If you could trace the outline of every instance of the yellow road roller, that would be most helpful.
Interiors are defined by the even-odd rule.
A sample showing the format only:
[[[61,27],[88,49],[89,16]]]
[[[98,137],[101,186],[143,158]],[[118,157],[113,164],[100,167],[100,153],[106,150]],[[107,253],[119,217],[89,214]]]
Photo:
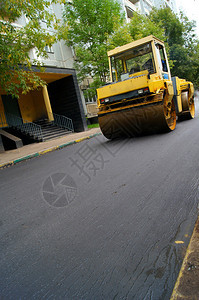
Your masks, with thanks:
[[[182,120],[194,118],[195,113],[194,100],[194,88],[192,83],[183,79],[176,77],[171,77],[170,70],[164,44],[161,40],[152,35],[114,49],[108,52],[109,65],[110,71],[110,82],[97,90],[98,104],[98,114],[99,124],[102,132],[106,138],[111,139],[119,137],[130,137],[144,134],[171,131],[175,129],[177,117]]]

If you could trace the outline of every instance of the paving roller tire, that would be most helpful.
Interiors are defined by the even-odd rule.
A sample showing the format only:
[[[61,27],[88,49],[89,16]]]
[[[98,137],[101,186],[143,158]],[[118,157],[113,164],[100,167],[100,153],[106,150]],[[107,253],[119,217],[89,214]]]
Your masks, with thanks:
[[[182,114],[178,116],[178,120],[181,121],[192,119],[195,117],[195,111],[194,98],[193,96],[190,100],[188,96],[188,91],[185,91],[181,93],[182,107],[183,111]]]
[[[122,137],[131,137],[138,136],[151,133],[155,133],[166,132],[174,130],[176,126],[176,113],[174,104],[173,99],[169,106],[166,105],[166,101],[162,101],[158,103],[145,105],[141,106],[103,114],[98,116],[99,122],[100,127],[103,134],[107,139],[112,139]]]

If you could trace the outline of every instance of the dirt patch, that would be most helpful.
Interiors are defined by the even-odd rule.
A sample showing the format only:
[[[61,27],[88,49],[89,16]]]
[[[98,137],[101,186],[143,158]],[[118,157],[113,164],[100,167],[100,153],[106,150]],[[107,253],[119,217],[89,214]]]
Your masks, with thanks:
[[[195,226],[187,252],[183,262],[181,270],[172,295],[171,300],[180,300],[185,299],[198,300],[199,298],[199,216],[198,219],[195,225]]]
[[[195,299],[193,298],[195,295],[196,299],[199,299],[199,253],[197,248],[197,252],[194,252],[189,255],[188,256],[183,272],[182,277],[180,281],[178,290],[180,294],[185,296],[186,297],[191,297],[191,299]]]

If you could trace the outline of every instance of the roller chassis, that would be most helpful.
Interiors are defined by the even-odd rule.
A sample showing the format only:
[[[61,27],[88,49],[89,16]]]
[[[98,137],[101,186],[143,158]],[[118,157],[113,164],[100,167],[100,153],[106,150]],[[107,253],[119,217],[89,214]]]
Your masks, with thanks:
[[[97,90],[98,98],[98,114],[99,124],[103,134],[109,139],[116,138],[122,136],[135,136],[149,133],[171,131],[175,129],[176,125],[176,117],[181,120],[194,118],[195,111],[194,104],[194,91],[193,84],[177,77],[171,78],[166,52],[165,53],[165,62],[168,72],[160,72],[159,63],[156,55],[154,52],[154,70],[156,67],[156,72],[150,75],[149,70],[143,70],[128,76],[123,75],[122,79],[107,85]],[[147,43],[152,43],[152,53],[157,42],[162,48],[164,52],[164,43],[152,36],[143,39],[115,49],[108,53],[109,57],[113,56],[122,58],[124,62],[125,56],[130,57],[130,50]],[[164,79],[165,73],[168,78]]]

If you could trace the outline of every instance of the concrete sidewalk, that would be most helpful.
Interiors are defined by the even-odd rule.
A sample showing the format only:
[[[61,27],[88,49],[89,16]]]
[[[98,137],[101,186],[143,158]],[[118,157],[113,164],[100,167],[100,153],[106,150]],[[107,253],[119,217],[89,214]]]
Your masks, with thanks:
[[[22,148],[6,151],[5,152],[0,154],[0,168],[10,165],[12,165],[21,161],[24,160],[41,155],[48,152],[68,146],[68,145],[76,143],[81,141],[85,139],[91,138],[97,135],[98,135],[102,134],[99,128],[93,128],[83,132],[69,134],[63,137],[58,138],[43,142],[31,144],[22,147]]]

